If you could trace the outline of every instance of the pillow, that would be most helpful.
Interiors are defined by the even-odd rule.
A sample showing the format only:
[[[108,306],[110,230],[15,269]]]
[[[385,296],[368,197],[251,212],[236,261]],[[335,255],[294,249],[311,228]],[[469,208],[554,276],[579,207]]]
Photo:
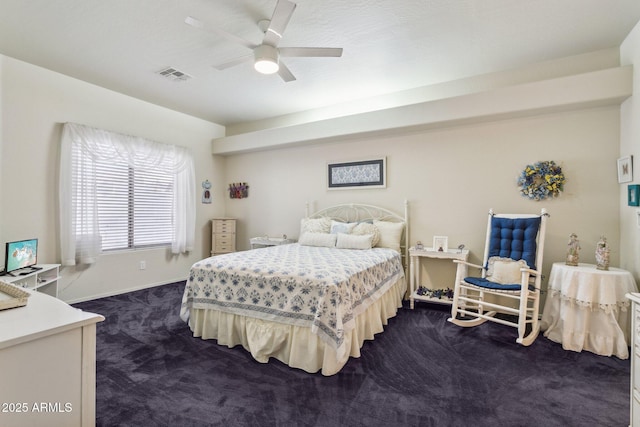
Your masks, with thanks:
[[[318,233],[329,233],[331,225],[330,219],[326,217],[320,218],[302,218],[301,223],[300,236],[307,232]]]
[[[337,233],[337,238],[336,247],[344,249],[371,249],[373,236],[372,234],[364,235],[357,235],[341,233]]]
[[[331,222],[330,233],[332,234],[336,234],[341,233],[350,234],[353,229],[357,224],[358,223],[346,223],[333,220]]]
[[[494,282],[502,284],[519,284],[521,281],[521,275],[520,268],[528,268],[526,261],[522,260],[516,261],[512,259],[499,257],[490,257],[488,261],[487,272],[487,279]]]
[[[400,244],[404,223],[400,222],[397,223],[385,221],[379,221],[375,220],[374,224],[378,229],[380,233],[380,240],[376,246],[381,247],[393,249],[400,252]]]
[[[300,245],[310,246],[331,247],[335,247],[336,243],[337,235],[334,234],[322,233],[306,232],[300,236],[299,241]]]
[[[380,238],[380,232],[378,228],[372,223],[366,222],[361,222],[356,225],[351,232],[352,235],[365,235],[372,234],[372,242],[371,246],[374,247],[379,244]]]

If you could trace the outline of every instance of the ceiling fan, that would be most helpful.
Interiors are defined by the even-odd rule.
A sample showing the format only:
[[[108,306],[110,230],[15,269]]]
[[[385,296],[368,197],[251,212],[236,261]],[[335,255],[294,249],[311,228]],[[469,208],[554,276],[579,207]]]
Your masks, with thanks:
[[[343,49],[339,48],[295,47],[279,47],[278,45],[296,7],[296,4],[287,0],[278,0],[271,19],[259,21],[258,24],[265,34],[261,44],[255,44],[219,28],[212,26],[207,26],[200,21],[190,16],[185,19],[185,24],[217,34],[231,41],[242,45],[252,50],[252,53],[234,59],[214,66],[217,70],[223,70],[253,60],[255,69],[259,72],[265,74],[277,73],[286,83],[297,79],[294,76],[284,63],[280,61],[280,57],[341,57]]]

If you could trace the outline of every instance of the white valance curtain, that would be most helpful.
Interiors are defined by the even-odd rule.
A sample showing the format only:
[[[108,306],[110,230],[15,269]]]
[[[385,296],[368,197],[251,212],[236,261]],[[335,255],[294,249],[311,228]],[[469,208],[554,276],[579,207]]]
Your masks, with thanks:
[[[174,160],[171,170],[174,174],[173,212],[174,230],[172,238],[172,253],[176,254],[193,251],[195,236],[195,218],[196,196],[194,163],[190,152],[187,148],[155,142],[138,137],[120,134],[73,123],[65,123],[63,129],[61,147],[59,192],[61,253],[63,265],[90,264],[95,261],[101,250],[95,176],[95,169],[92,164],[92,159],[125,161],[132,168],[166,164],[167,155]],[[74,168],[72,161],[72,150],[79,150],[83,153],[82,162]]]

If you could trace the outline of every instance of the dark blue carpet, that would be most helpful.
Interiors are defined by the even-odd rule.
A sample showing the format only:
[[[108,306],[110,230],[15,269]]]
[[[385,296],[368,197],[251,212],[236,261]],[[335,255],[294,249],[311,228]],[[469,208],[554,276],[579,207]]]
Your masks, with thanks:
[[[107,321],[98,324],[97,343],[97,426],[505,426],[627,426],[629,419],[629,382],[630,362],[596,355],[564,351],[560,345],[540,337],[528,348],[515,343],[516,329],[491,323],[465,330],[447,322],[448,312],[438,306],[418,302],[415,311],[404,307],[376,339],[364,345],[361,359],[351,359],[339,374],[329,377],[292,369],[275,360],[267,364],[257,363],[241,346],[231,349],[192,336],[188,326],[178,318],[184,282],[76,304],[79,308],[104,315]]]

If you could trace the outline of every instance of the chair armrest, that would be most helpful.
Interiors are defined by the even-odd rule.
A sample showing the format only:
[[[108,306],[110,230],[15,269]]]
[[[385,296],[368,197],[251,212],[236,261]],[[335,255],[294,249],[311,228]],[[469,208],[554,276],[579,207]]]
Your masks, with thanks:
[[[528,272],[531,275],[536,275],[534,276],[541,275],[542,275],[542,272],[538,270],[534,270],[529,268],[521,268],[520,271],[524,273],[524,272]]]
[[[467,262],[468,261],[454,259],[453,260],[456,265],[456,284],[461,282],[463,278],[468,276],[469,267],[477,268],[481,270],[484,268],[480,265]]]
[[[534,284],[535,288],[539,291],[541,291],[541,281],[543,277],[542,271],[530,269],[525,267],[520,269],[522,277],[521,276],[523,286],[524,288],[524,284],[528,283],[529,285]]]
[[[462,264],[468,267],[472,267],[480,269],[482,269],[484,268],[480,265],[475,264],[462,260],[458,260],[456,259],[452,261],[457,264]]]
[[[456,277],[454,287],[456,290],[459,283],[460,284],[464,278],[468,276],[468,268],[471,267],[477,268],[482,270],[484,268],[480,265],[474,264],[463,260],[455,259],[452,261],[456,264]]]

